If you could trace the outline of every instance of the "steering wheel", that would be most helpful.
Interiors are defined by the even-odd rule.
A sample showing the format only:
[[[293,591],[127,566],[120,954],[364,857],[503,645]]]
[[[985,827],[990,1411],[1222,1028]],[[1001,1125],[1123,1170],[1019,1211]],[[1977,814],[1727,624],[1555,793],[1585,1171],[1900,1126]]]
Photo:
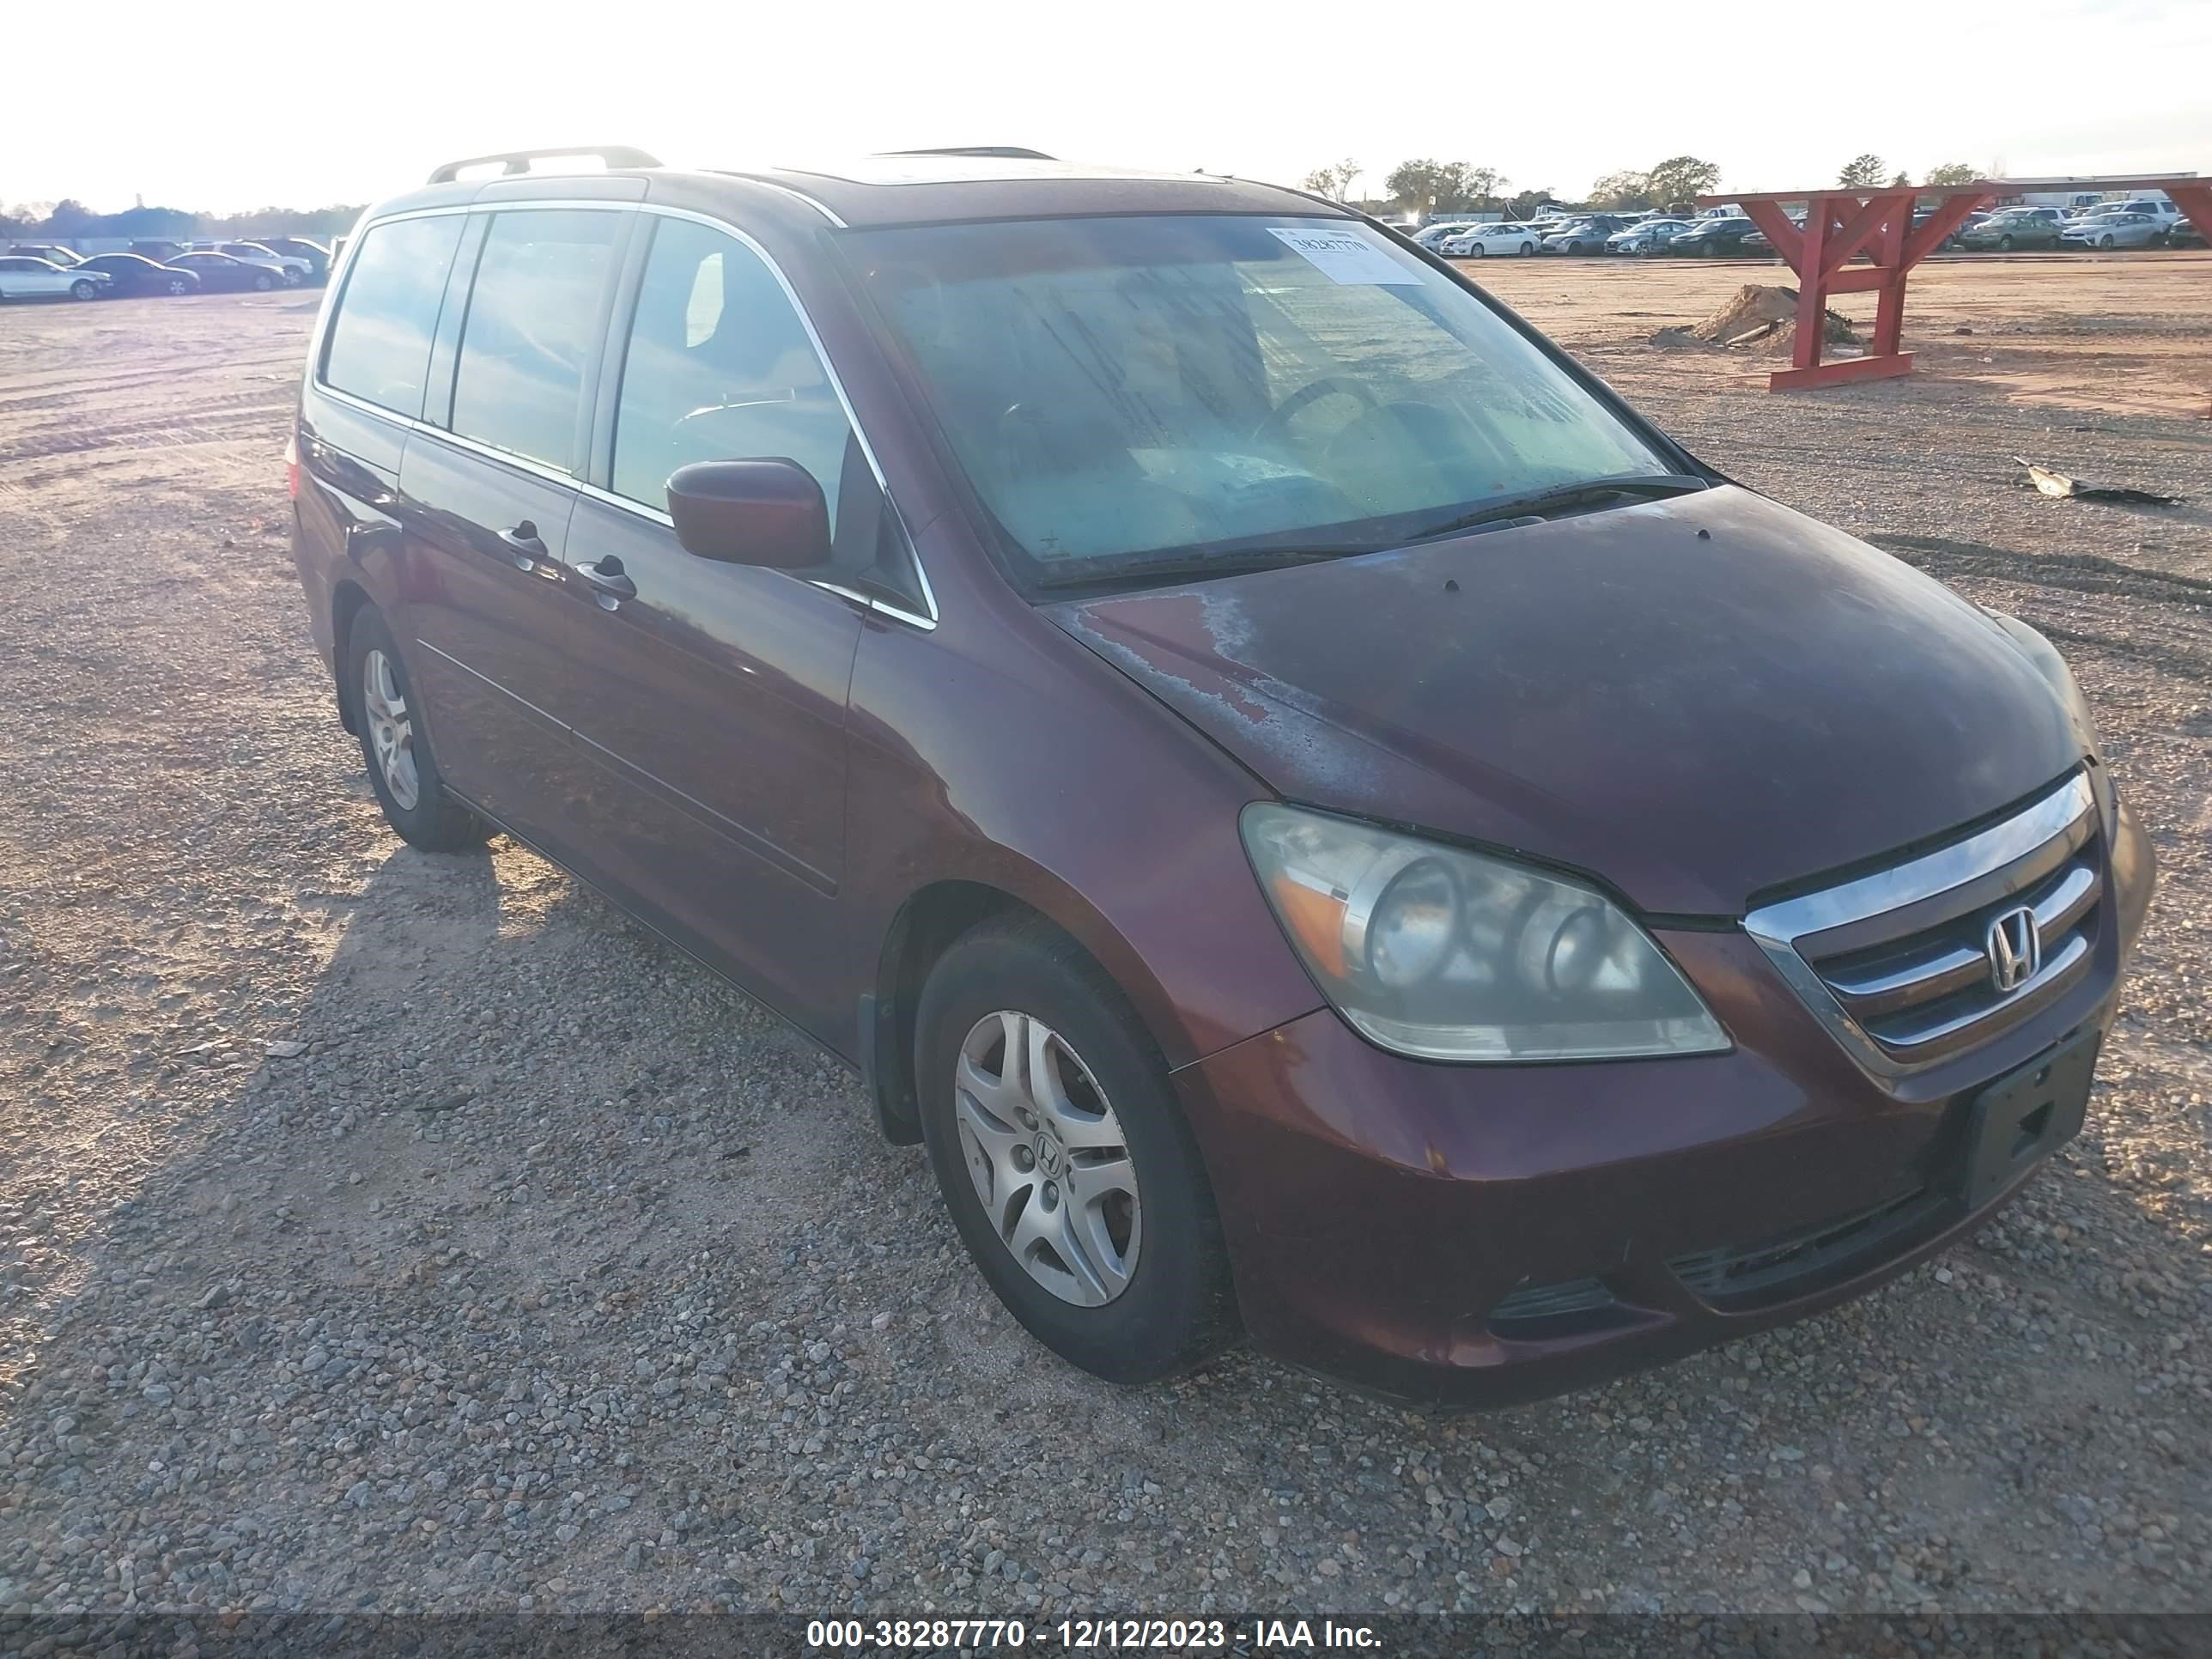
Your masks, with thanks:
[[[1378,406],[1376,398],[1364,382],[1343,375],[1327,375],[1316,379],[1289,395],[1255,425],[1249,437],[1252,443],[1277,442],[1285,439],[1288,421],[1322,397],[1341,393],[1357,399],[1370,413]]]

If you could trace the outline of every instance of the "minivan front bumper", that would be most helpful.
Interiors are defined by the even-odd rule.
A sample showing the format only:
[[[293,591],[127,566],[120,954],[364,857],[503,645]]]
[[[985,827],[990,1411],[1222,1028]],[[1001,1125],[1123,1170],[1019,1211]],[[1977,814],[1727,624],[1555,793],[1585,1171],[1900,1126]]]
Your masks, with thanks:
[[[1440,1408],[1500,1405],[1576,1388],[1808,1314],[1871,1289],[1973,1231],[2033,1176],[2025,1174],[1975,1207],[1962,1196],[1974,1103],[1991,1081],[2107,1029],[2153,883],[2153,860],[2141,830],[2123,809],[2110,844],[2112,890],[2093,970],[2063,999],[1976,1048],[1909,1077],[1879,1081],[1860,1068],[1741,931],[1662,931],[1656,935],[1706,996],[1736,1042],[1726,1054],[1652,1060],[1478,1067],[1415,1062],[1372,1047],[1324,1008],[1177,1071],[1176,1079],[1213,1180],[1245,1324],[1258,1345],[1285,1359],[1399,1400]]]

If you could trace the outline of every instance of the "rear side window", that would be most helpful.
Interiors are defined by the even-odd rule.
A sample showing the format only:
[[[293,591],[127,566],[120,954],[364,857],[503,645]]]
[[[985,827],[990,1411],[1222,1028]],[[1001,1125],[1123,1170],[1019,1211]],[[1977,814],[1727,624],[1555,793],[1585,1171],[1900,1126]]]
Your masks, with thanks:
[[[460,215],[447,216],[381,223],[364,234],[332,322],[324,361],[323,380],[331,386],[412,419],[421,416],[431,343],[446,284],[464,223]],[[218,258],[185,257],[192,263],[216,264]]]
[[[493,215],[477,266],[460,343],[451,424],[455,433],[564,470],[573,464],[584,375],[598,336],[621,219],[613,212],[565,210],[513,210]]]
[[[620,385],[611,480],[616,493],[657,508],[665,507],[666,480],[679,466],[702,460],[771,458],[793,459],[816,477],[836,522],[851,433],[842,404],[799,316],[773,272],[748,246],[715,230],[685,220],[659,221],[639,295]]]

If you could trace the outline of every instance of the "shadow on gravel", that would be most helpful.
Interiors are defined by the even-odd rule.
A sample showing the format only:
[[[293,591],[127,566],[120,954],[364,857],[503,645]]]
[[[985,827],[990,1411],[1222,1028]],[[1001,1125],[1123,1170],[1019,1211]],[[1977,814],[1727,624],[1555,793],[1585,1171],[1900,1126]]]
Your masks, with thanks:
[[[0,1601],[298,1609],[643,1607],[892,1610],[921,1593],[976,1613],[1311,1596],[1348,1607],[1564,1605],[1592,1589],[1611,1607],[1792,1606],[1773,1536],[1824,1540],[1835,1605],[1945,1602],[1976,1551],[2000,1556],[2032,1469],[1967,1476],[1978,1415],[2035,1427],[2028,1443],[2143,1453],[2112,1420],[2135,1405],[2126,1377],[2050,1369],[1965,1291],[2023,1264],[1921,1271],[1870,1300],[1638,1379],[1486,1417],[1431,1420],[1363,1401],[1242,1353],[1176,1384],[1133,1393],[1097,1384],[1037,1348],[996,1305],[962,1254],[918,1152],[882,1146],[851,1079],[753,1006],[534,856],[504,844],[466,858],[394,851],[369,876],[287,1040],[305,1048],[225,1073],[202,1141],[178,1147],[85,1247],[88,1278],[35,1354],[4,1436],[27,1554],[0,1561]],[[1841,1515],[1887,1516],[1879,1545]]]

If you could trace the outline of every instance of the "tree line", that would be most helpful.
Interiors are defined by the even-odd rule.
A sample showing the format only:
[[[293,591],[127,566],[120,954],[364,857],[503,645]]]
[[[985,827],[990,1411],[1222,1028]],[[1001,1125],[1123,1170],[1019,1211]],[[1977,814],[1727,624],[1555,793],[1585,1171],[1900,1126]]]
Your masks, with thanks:
[[[1493,168],[1462,161],[1443,162],[1426,158],[1401,161],[1383,178],[1383,195],[1356,198],[1370,210],[1411,214],[1425,219],[1441,213],[1498,212],[1522,217],[1556,197],[1550,186],[1513,191],[1508,179]],[[1627,211],[1679,207],[1718,190],[1722,168],[1715,162],[1686,155],[1668,158],[1646,170],[1627,169],[1605,174],[1593,182],[1582,204],[1599,210]],[[1893,173],[1881,155],[1869,152],[1854,157],[1838,171],[1838,186],[1856,189],[1956,186],[1983,177],[1981,170],[1960,161],[1933,167],[1917,184],[1903,170]],[[1357,159],[1349,158],[1315,169],[1302,180],[1304,188],[1341,203],[1354,202],[1354,186],[1367,171]]]
[[[108,215],[94,212],[73,198],[57,202],[0,205],[0,238],[51,240],[111,238],[183,240],[252,234],[299,236],[324,240],[345,233],[364,209],[362,204],[337,204],[309,210],[271,206],[228,216],[143,204]],[[1555,196],[1550,186],[1516,190],[1496,168],[1425,158],[1401,161],[1384,177],[1384,196],[1357,198],[1368,210],[1431,216],[1437,213],[1498,212],[1523,217]],[[1669,158],[1648,169],[1613,172],[1594,181],[1583,204],[1595,210],[1620,211],[1671,208],[1717,190],[1722,170],[1717,163],[1686,155]],[[1860,189],[1912,186],[1916,182],[1870,152],[1854,157],[1839,170],[1838,185]],[[1354,202],[1354,186],[1367,171],[1361,162],[1349,157],[1313,170],[1302,181],[1304,188],[1339,202]],[[1919,187],[1965,185],[1981,176],[1980,170],[1964,163],[1948,163],[1929,169]]]
[[[349,230],[363,210],[362,205],[332,205],[311,210],[270,206],[246,213],[220,215],[144,204],[107,215],[93,211],[75,199],[0,206],[0,237],[64,241],[75,239],[128,238],[177,240],[246,234],[290,235],[325,241]]]

